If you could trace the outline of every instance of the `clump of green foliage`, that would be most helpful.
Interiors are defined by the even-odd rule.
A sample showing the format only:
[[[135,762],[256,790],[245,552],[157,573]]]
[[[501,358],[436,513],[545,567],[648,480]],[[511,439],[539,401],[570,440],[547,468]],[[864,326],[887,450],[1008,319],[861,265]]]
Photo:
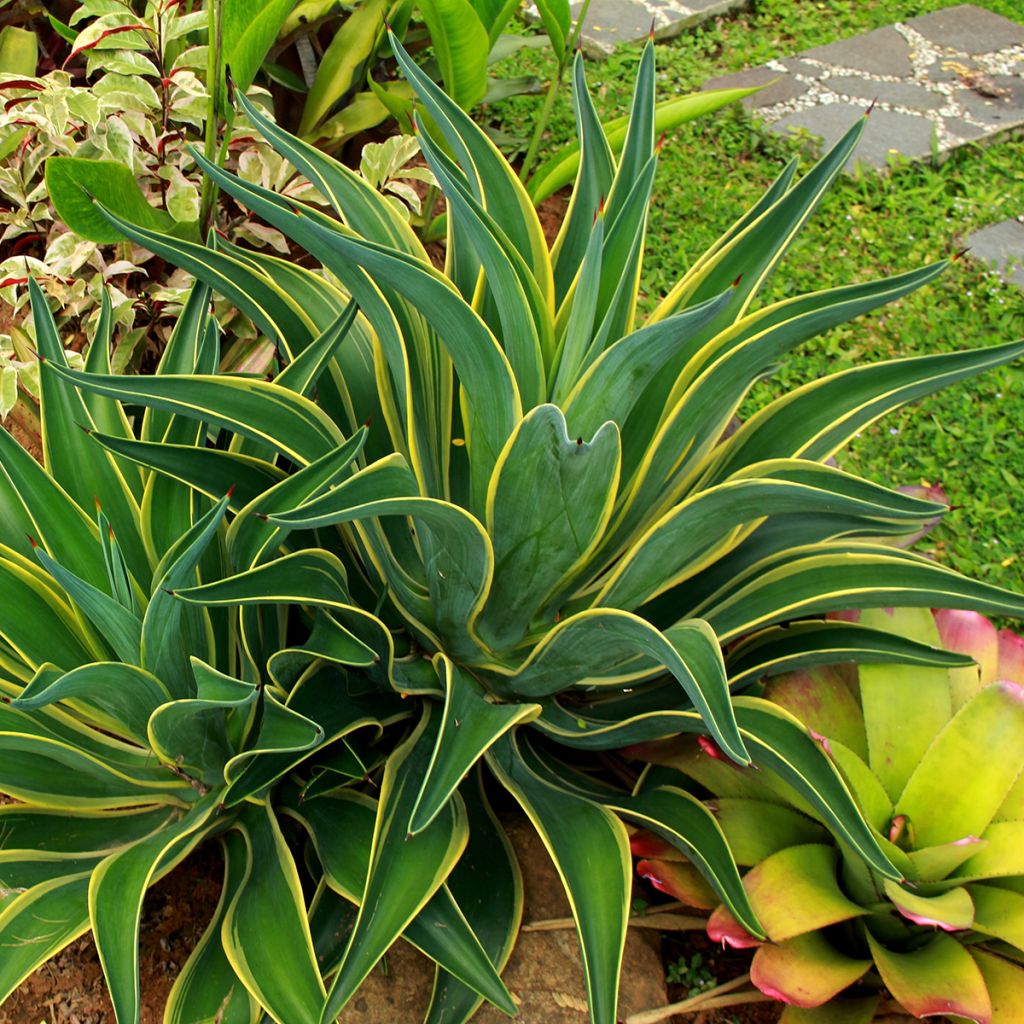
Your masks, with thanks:
[[[215,184],[319,260],[326,275],[262,252],[198,242],[133,222],[96,200],[93,209],[129,238],[199,279],[158,375],[137,378],[109,372],[105,332],[81,372],[68,366],[42,295],[32,304],[40,339],[44,469],[4,444],[0,576],[12,615],[0,622],[6,704],[0,738],[0,788],[24,802],[5,809],[11,897],[0,919],[0,941],[19,935],[18,955],[0,960],[0,994],[92,923],[119,1024],[138,1019],[137,929],[144,888],[210,836],[226,846],[223,902],[173,991],[166,1019],[245,1021],[262,1011],[287,1024],[331,1022],[400,934],[438,963],[428,1020],[468,1020],[484,998],[512,1014],[516,1007],[498,975],[513,946],[521,912],[519,869],[494,815],[495,802],[516,800],[540,834],[571,897],[594,1024],[613,1024],[631,888],[627,822],[650,829],[687,856],[749,935],[764,936],[720,824],[701,801],[670,781],[625,788],[618,748],[670,735],[693,732],[738,764],[772,768],[879,877],[898,883],[902,869],[859,808],[836,765],[800,722],[766,700],[733,695],[771,670],[850,659],[949,667],[966,659],[862,623],[822,620],[827,608],[911,604],[1021,614],[1024,598],[965,578],[889,543],[926,527],[945,506],[870,483],[827,464],[858,429],[905,402],[1023,354],[1021,343],[857,367],[784,394],[733,432],[729,428],[749,389],[801,342],[932,281],[947,263],[754,307],[756,295],[856,146],[861,122],[800,179],[793,164],[637,326],[637,288],[657,158],[654,49],[645,49],[621,159],[615,160],[576,61],[574,72],[581,162],[562,234],[549,250],[528,192],[488,138],[392,39],[395,54],[422,107],[416,122],[422,151],[449,205],[446,269],[436,270],[401,212],[357,174],[280,129],[239,92],[243,114],[326,197],[338,219],[192,155]],[[284,368],[274,380],[215,372],[207,287],[221,292],[276,345]],[[55,812],[77,824],[47,841]]]

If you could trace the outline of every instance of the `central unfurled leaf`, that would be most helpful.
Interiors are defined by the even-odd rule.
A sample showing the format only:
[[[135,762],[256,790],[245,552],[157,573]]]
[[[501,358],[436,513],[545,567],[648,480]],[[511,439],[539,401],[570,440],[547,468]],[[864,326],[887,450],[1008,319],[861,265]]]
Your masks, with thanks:
[[[519,425],[499,459],[488,491],[487,526],[494,548],[494,581],[478,628],[486,641],[499,652],[517,645],[532,622],[594,551],[610,517],[618,483],[620,449],[618,429],[613,423],[605,423],[590,440],[568,437],[564,416],[556,406],[542,405],[530,412]]]

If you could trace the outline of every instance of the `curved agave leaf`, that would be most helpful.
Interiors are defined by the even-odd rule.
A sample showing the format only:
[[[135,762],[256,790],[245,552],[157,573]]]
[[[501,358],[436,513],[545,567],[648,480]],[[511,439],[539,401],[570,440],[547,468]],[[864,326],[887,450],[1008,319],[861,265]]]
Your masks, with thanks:
[[[713,632],[700,619],[683,624],[670,636],[663,634],[641,618],[626,612],[604,608],[582,612],[555,625],[522,666],[503,683],[510,691],[523,696],[544,696],[564,690],[568,678],[577,686],[606,685],[628,681],[633,675],[652,675],[651,662],[667,668],[708,723],[708,727],[730,757],[745,765],[749,759],[735,724],[720,649]],[[635,664],[641,656],[645,662]]]
[[[233,971],[255,999],[278,1024],[318,1024],[326,992],[316,963],[298,871],[271,807],[251,804],[245,808],[235,826],[245,843],[245,857],[239,853],[235,863],[245,872],[224,915],[221,934],[225,952]],[[267,929],[268,907],[273,916],[273,929]]]
[[[309,832],[323,866],[327,883],[337,893],[358,905],[366,885],[377,811],[373,801],[356,793],[347,792],[305,802],[288,810]],[[506,1010],[514,1010],[514,1004],[478,939],[446,886],[442,885],[405,927],[403,937],[472,991],[477,1002],[485,997]]]
[[[932,667],[964,667],[969,657],[948,651],[880,629],[845,621],[801,621],[782,627],[770,627],[745,639],[727,653],[726,663],[731,688],[740,688],[763,677],[794,670],[851,661],[858,664],[891,663]]]
[[[58,702],[77,699],[112,720],[124,734],[140,743],[146,743],[146,730],[150,717],[157,708],[171,699],[169,692],[156,676],[134,665],[115,662],[96,662],[62,673],[51,666],[44,666],[11,704],[12,708],[31,710]]]
[[[579,937],[592,1024],[615,1024],[620,968],[625,940],[631,890],[629,849],[625,828],[614,815],[597,804],[549,784],[532,771],[519,753],[514,733],[502,738],[488,750],[487,761],[493,772],[518,801],[537,830],[563,882]]]
[[[439,723],[427,703],[420,724],[388,760],[383,779],[367,879],[351,938],[331,988],[319,1024],[326,1024],[337,1016],[382,955],[442,884],[468,841],[465,810],[459,797],[454,795],[430,826],[411,837],[406,829],[418,791],[417,781],[423,774],[435,744]]]
[[[182,859],[201,839],[207,823],[217,806],[216,796],[212,795],[200,801],[179,821],[120,851],[116,851],[100,863],[91,874],[88,891],[89,916],[118,1024],[133,1024],[138,1020],[141,1007],[139,986],[138,943],[143,896],[156,872],[165,872]]]
[[[167,1000],[163,1018],[164,1024],[190,1024],[203,1020],[219,1020],[220,1024],[250,1024],[256,1011],[251,998],[228,961],[221,939],[221,930],[228,908],[234,901],[245,876],[247,864],[247,849],[241,835],[233,830],[220,838],[225,860],[224,877],[221,893],[212,919],[175,980]]]
[[[467,779],[459,790],[467,809],[470,831],[466,852],[452,870],[447,883],[478,940],[499,973],[504,967],[511,953],[521,920],[523,907],[522,882],[519,865],[504,828],[494,815],[483,789],[483,775],[479,770],[473,779]],[[424,1024],[465,1024],[483,1000],[476,991],[439,966]]]
[[[531,721],[541,713],[539,704],[501,704],[488,701],[485,689],[468,673],[461,670],[443,655],[438,655],[434,665],[444,685],[445,699],[443,714],[434,749],[408,823],[409,834],[419,833],[433,821],[467,774],[489,747],[514,726]]]

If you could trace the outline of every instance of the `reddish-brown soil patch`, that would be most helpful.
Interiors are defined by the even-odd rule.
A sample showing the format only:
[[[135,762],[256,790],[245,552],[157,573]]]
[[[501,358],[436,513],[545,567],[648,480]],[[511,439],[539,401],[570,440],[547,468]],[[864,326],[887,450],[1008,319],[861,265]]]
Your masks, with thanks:
[[[192,949],[196,946],[216,907],[221,887],[222,861],[217,842],[207,842],[185,862],[158,883],[146,896],[141,924],[140,969],[142,1003],[141,1024],[160,1024],[172,984]],[[0,1008],[0,1024],[114,1024],[114,1014],[106,990],[96,949],[89,934],[73,943],[24,982]]]

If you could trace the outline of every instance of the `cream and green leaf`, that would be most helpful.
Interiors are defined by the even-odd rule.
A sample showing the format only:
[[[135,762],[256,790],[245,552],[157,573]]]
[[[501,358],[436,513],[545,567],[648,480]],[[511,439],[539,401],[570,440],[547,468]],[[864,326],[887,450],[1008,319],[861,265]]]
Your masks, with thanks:
[[[1024,343],[856,368],[784,395],[734,433],[728,429],[752,384],[812,336],[929,283],[946,265],[757,306],[756,295],[847,160],[863,130],[862,119],[801,179],[788,167],[762,200],[701,258],[644,324],[636,302],[657,158],[654,47],[645,50],[619,158],[597,121],[578,57],[573,77],[581,138],[576,188],[560,235],[549,248],[529,194],[485,133],[391,40],[417,102],[420,146],[448,202],[446,265],[439,270],[397,209],[352,171],[283,131],[241,95],[236,100],[267,141],[319,189],[336,217],[197,160],[220,188],[311,255],[293,261],[168,235],[97,204],[94,211],[137,243],[198,278],[156,375],[120,377],[99,357],[79,371],[68,366],[43,296],[33,295],[41,355],[45,466],[0,434],[0,595],[0,663],[0,789],[25,803],[4,809],[2,943],[21,943],[0,965],[0,996],[92,924],[120,1024],[138,1021],[135,945],[141,892],[210,836],[225,848],[225,897],[167,1004],[167,1024],[204,1018],[326,1024],[340,1013],[389,946],[402,935],[438,965],[427,1021],[466,1022],[484,998],[511,1015],[516,1001],[500,979],[522,915],[519,870],[493,811],[518,803],[554,861],[576,921],[593,1024],[614,1024],[631,882],[627,829],[642,826],[691,862],[750,937],[771,932],[741,881],[726,829],[674,779],[649,772],[635,789],[604,768],[623,746],[696,733],[741,782],[735,795],[788,794],[808,823],[818,877],[828,865],[821,836],[833,835],[880,879],[901,885],[909,856],[879,834],[857,784],[794,715],[742,690],[762,675],[844,659],[943,671],[968,659],[863,623],[826,623],[823,611],[908,604],[1022,614],[1024,600],[881,542],[915,534],[946,509],[829,467],[826,460],[860,428],[905,402],[1023,354]],[[284,369],[274,381],[216,372],[219,334],[208,312],[212,292],[230,299],[278,351]],[[54,847],[39,833],[54,812],[67,814]]]

